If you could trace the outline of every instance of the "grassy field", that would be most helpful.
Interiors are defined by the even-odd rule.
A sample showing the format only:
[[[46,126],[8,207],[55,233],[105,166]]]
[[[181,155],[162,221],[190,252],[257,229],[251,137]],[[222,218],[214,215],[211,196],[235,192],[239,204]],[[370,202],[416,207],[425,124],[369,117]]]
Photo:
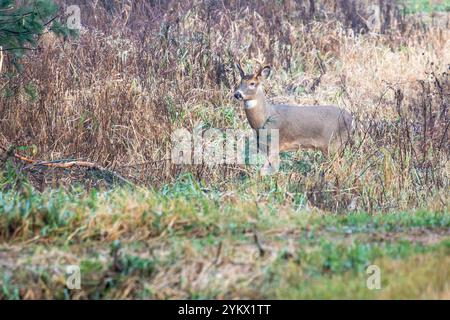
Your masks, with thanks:
[[[272,201],[257,201],[251,191],[230,195],[207,192],[192,182],[183,184],[184,191],[179,190],[180,184],[166,187],[165,192],[118,190],[107,192],[73,190],[69,193],[59,190],[38,194],[31,192],[21,198],[14,193],[2,194],[0,209],[7,213],[0,218],[0,267],[3,269],[0,296],[8,299],[21,298],[141,298],[164,299],[247,298],[256,299],[279,298],[289,299],[308,298],[421,298],[450,299],[450,214],[446,212],[416,211],[381,214],[353,213],[341,215],[325,214],[315,209],[301,210]],[[65,287],[66,265],[80,265],[82,290],[69,290]],[[377,265],[381,272],[381,290],[369,290],[366,285],[368,265]]]
[[[347,1],[319,0],[312,7],[308,1],[186,1],[182,3],[135,1],[131,7],[119,1],[101,2],[74,0],[81,8],[84,28],[77,39],[58,39],[46,33],[40,40],[40,49],[29,53],[22,61],[24,72],[15,74],[13,57],[7,55],[0,82],[0,299],[206,299],[329,299],[355,298],[360,299],[450,299],[450,111],[450,80],[449,75],[450,47],[448,2],[410,1],[406,11],[388,1],[382,3],[378,25],[369,25],[370,12],[362,1],[348,7]],[[307,105],[334,104],[353,113],[358,123],[352,142],[342,153],[328,158],[312,150],[282,155],[281,171],[271,177],[258,177],[258,166],[230,164],[175,165],[170,161],[171,135],[175,130],[240,129],[249,128],[242,105],[233,99],[234,86],[240,81],[234,64],[239,58],[248,71],[255,67],[255,58],[271,63],[274,72],[264,86],[270,101]],[[81,268],[81,290],[67,288],[67,265]],[[59,164],[79,159],[95,163],[97,167],[48,168],[41,160]],[[380,269],[381,288],[372,290],[367,287],[370,265]],[[424,18],[416,13],[439,12]]]

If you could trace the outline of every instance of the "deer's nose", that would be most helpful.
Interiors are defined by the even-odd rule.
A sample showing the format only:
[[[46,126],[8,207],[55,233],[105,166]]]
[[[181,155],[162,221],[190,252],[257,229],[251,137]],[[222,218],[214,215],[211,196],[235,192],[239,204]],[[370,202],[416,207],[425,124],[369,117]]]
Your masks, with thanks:
[[[242,100],[243,98],[242,94],[240,93],[242,92],[236,91],[234,95],[234,97],[238,100]]]

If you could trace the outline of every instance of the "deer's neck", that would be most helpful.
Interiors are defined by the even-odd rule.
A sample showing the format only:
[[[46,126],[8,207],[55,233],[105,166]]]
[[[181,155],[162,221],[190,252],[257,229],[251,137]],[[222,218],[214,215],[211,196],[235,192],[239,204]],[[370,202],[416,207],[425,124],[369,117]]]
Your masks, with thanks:
[[[254,129],[262,128],[266,121],[268,116],[267,104],[265,96],[263,90],[259,88],[255,96],[255,100],[247,100],[244,102],[246,115],[251,127]]]

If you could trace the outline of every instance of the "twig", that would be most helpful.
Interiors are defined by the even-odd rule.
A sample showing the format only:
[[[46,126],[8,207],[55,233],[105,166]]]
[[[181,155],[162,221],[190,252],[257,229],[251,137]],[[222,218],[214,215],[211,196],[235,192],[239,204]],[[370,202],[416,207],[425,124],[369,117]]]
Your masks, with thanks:
[[[219,245],[217,251],[216,256],[214,260],[213,265],[216,265],[219,261],[221,254],[223,242],[221,241],[220,240]]]
[[[260,257],[263,257],[265,254],[265,250],[260,242],[257,231],[255,229],[254,232],[253,232],[255,244],[257,245],[259,251]]]
[[[36,48],[22,47],[21,47],[14,47],[10,48],[3,48],[2,51],[6,51],[21,50],[29,50],[33,51],[33,50],[35,51],[40,49]]]
[[[172,159],[170,158],[165,158],[161,159],[152,161],[148,161],[140,163],[136,163],[132,164],[124,165],[119,166],[119,168],[125,168],[139,166],[154,164],[159,163],[166,161],[168,161]]]

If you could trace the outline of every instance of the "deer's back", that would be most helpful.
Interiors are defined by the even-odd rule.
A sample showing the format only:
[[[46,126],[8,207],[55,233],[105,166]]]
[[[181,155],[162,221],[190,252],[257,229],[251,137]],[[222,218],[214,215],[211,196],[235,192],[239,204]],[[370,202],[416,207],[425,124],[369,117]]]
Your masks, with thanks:
[[[280,149],[291,149],[291,146],[298,144],[299,147],[307,147],[324,148],[336,140],[341,143],[346,141],[350,135],[353,119],[352,115],[347,111],[331,105],[321,106],[307,106],[285,105],[274,104],[269,106],[269,118],[266,124],[266,128],[275,128],[279,129],[280,141]]]

